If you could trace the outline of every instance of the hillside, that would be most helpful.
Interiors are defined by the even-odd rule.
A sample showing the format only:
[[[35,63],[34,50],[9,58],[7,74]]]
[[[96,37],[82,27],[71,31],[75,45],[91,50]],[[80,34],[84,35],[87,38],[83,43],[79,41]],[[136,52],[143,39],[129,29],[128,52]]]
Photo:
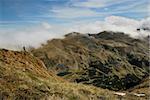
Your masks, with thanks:
[[[57,74],[57,75],[62,77],[72,82],[74,82],[93,85],[98,87],[105,88],[117,91],[120,90],[126,90],[131,88],[139,84],[143,79],[144,78],[149,76],[149,47],[148,38],[142,39],[134,39],[123,33],[109,32],[105,31],[97,34],[82,34],[75,32],[67,34],[64,39],[55,39],[47,41],[47,44],[46,44],[41,47],[37,49],[33,49],[31,52],[37,57],[43,61],[48,69],[51,70]]]
[[[60,78],[56,76],[51,72],[49,72],[42,62],[29,53],[27,52],[10,51],[10,50],[1,49],[0,52],[0,100],[50,100],[92,100],[90,99],[98,100],[102,98],[107,99],[113,98],[115,99],[118,97],[114,95],[112,91],[109,91],[105,89],[99,89],[95,87],[91,86],[88,86],[80,84],[75,84],[67,82]]]
[[[144,79],[143,79],[140,84],[128,90],[130,92],[139,93],[143,93],[141,92],[145,93],[149,93],[150,95],[150,87],[149,89],[150,82],[150,78],[149,77]]]

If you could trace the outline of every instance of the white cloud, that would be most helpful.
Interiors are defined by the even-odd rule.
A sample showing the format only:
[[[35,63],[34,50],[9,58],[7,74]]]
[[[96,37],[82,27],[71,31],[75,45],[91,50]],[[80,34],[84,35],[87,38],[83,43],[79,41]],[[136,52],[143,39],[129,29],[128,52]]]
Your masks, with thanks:
[[[139,28],[145,24],[145,26],[148,26],[150,22],[150,18],[144,19],[140,21],[128,18],[116,16],[108,16],[110,17],[106,17],[104,21],[98,21],[86,23],[82,23],[74,25],[71,29],[70,27],[70,31],[75,31],[83,33],[95,33],[103,31],[106,31],[104,30],[108,31],[123,32],[130,35],[132,37],[136,38],[140,36],[146,36],[150,33],[147,31],[142,31],[138,32],[137,29],[138,28]]]
[[[103,15],[103,17],[107,15],[111,15],[121,13],[130,13],[128,12],[132,13],[130,12],[135,13],[148,13],[148,14],[150,13],[149,9],[150,5],[150,2],[143,0],[145,1],[138,1],[134,2],[136,1],[126,0],[83,0],[85,1],[77,0],[72,0],[71,2],[71,6],[77,8],[81,10],[88,9],[90,9],[92,11],[98,13],[96,14],[102,17]],[[90,8],[96,8],[100,10],[102,10],[102,12],[100,11],[97,12]],[[104,11],[105,9],[105,13]]]
[[[101,1],[101,2],[98,0],[89,0],[85,2],[79,2],[79,1],[73,4],[73,6],[82,7],[88,7],[92,8],[101,7],[105,5],[105,1]]]
[[[61,19],[65,18],[67,19],[82,18],[99,17],[103,17],[112,15],[117,14],[133,12],[134,13],[150,13],[149,8],[148,9],[149,5],[150,7],[149,2],[146,6],[145,2],[147,1],[142,1],[132,2],[129,0],[97,0],[88,0],[84,1],[78,0],[71,0],[71,3],[67,4],[69,5],[58,7],[59,6],[51,7],[53,8],[49,10],[50,12],[50,14],[44,16],[48,17],[52,17]],[[98,11],[97,9],[90,9],[92,8],[97,8],[102,11]],[[125,3],[125,5],[118,5],[121,3]],[[114,8],[110,9],[109,5],[110,7],[111,4],[113,7]],[[115,8],[115,4],[119,4],[116,6]],[[144,7],[147,6],[148,5],[147,9]],[[102,8],[99,8],[100,7]]]
[[[144,4],[145,3],[145,1],[137,1],[137,2],[128,2],[128,5],[125,4],[125,5],[122,5],[115,8],[116,11],[122,11],[123,12],[123,11],[128,11],[128,12],[131,12],[131,11],[136,11],[136,12],[146,12],[145,7],[146,5]],[[147,5],[148,5],[148,4]]]
[[[16,29],[6,30],[0,30],[0,46],[1,48],[14,49],[22,49],[23,46],[27,46],[28,48],[28,46],[39,47],[41,43],[45,43],[46,41],[47,40],[58,37],[59,38],[60,38],[60,34],[54,33],[53,30],[49,30],[52,28],[48,23],[44,22],[42,23],[41,24],[41,25],[34,26],[32,27],[28,27],[17,30]],[[55,28],[56,30],[58,29],[56,28]]]
[[[41,25],[46,29],[51,29],[53,27],[51,25],[45,22],[42,22]]]
[[[136,20],[123,17],[115,16],[110,16],[105,18],[105,22],[113,25],[122,26],[131,26],[136,27],[138,25],[138,21]]]
[[[148,13],[148,16],[150,16],[150,2],[149,0],[147,9]]]
[[[84,9],[78,8],[64,7],[62,8],[54,8],[50,10],[50,11],[55,14],[53,15],[54,17],[63,18],[73,18],[84,17],[88,17],[100,15],[100,14],[94,11],[89,9],[86,9],[82,8]]]
[[[143,27],[148,28],[150,29],[150,17],[147,18],[142,20],[141,21],[141,26],[139,27]]]
[[[123,2],[120,0],[88,0],[84,1],[76,0],[72,0],[73,5],[72,3],[72,5],[78,7],[83,7],[92,8],[96,8],[108,6],[116,3]]]
[[[106,17],[104,21],[86,21],[88,22],[80,21],[79,22],[75,21],[72,23],[64,25],[52,25],[48,23],[44,22],[43,22],[39,25],[31,27],[27,27],[19,30],[13,30],[9,29],[5,30],[0,30],[0,46],[1,48],[14,49],[19,49],[23,47],[24,45],[27,46],[39,47],[41,43],[45,43],[48,40],[54,38],[61,38],[66,34],[73,31],[83,33],[97,33],[103,31],[111,31],[120,32],[124,32],[127,34],[128,34],[133,37],[145,36],[149,34],[149,31],[145,31],[137,32],[137,30],[135,29],[142,27],[146,27],[150,28],[150,18],[145,19],[141,20],[140,21],[128,18],[116,16],[108,16],[110,17]]]

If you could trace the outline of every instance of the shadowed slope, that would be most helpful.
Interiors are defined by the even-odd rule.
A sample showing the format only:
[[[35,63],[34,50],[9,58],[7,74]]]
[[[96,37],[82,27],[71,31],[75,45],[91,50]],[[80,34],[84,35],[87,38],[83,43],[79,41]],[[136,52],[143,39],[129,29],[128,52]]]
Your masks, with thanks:
[[[148,77],[144,79],[143,79],[141,83],[138,85],[128,90],[128,91],[136,93],[145,93],[149,95],[150,95],[150,86],[149,88],[150,84],[150,78]]]
[[[125,90],[130,88],[139,84],[142,79],[148,76],[149,76],[149,69],[148,46],[148,41],[146,40],[134,39],[123,33],[120,33],[110,32],[105,31],[97,34],[82,34],[74,32],[74,33],[67,34],[65,38],[63,39],[54,39],[50,41],[49,40],[46,44],[39,48],[34,50],[32,50],[32,53],[43,61],[48,69],[55,71],[57,75],[61,76],[70,81],[87,84],[91,84],[99,87],[106,88],[114,90]]]

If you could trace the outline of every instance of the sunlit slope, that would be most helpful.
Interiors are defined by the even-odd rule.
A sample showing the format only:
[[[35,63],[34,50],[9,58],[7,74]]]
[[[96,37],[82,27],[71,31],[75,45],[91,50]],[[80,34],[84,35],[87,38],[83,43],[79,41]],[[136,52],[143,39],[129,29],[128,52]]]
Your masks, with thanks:
[[[101,89],[91,86],[87,86],[79,84],[75,84],[69,83],[60,78],[56,76],[51,72],[49,72],[42,62],[29,53],[25,52],[21,52],[4,50],[0,50],[0,99],[7,100],[22,100],[27,99],[25,100],[35,99],[40,100],[38,99],[47,100],[91,100],[92,97],[94,100],[98,100],[101,98],[105,98],[109,100],[111,98],[115,98],[117,97],[113,95],[113,92],[107,90]]]

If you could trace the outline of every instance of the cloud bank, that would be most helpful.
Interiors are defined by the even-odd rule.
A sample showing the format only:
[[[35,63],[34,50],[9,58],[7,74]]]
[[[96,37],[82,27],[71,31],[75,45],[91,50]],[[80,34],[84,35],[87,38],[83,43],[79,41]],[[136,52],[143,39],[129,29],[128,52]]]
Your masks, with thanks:
[[[113,0],[107,0],[101,1],[103,0],[99,1],[101,0],[89,0],[85,1],[77,0],[72,0],[73,4],[73,6],[80,7],[94,8],[104,7],[110,5],[115,4],[116,2],[119,3],[123,1]],[[126,0],[126,1],[127,1],[128,0]],[[73,1],[74,1],[74,2],[73,3]]]
[[[88,23],[78,23],[74,26],[71,29],[70,27],[70,31],[77,31],[83,33],[97,33],[103,31],[110,31],[119,32],[123,32],[130,35],[131,37],[136,38],[140,36],[147,36],[150,31],[146,30],[137,31],[138,28],[147,27],[150,29],[150,18],[148,18],[141,20],[137,20],[123,17],[117,16],[108,16],[110,17],[106,17],[104,21],[99,21]]]
[[[13,49],[17,50],[22,48],[22,46],[27,46],[38,47],[42,44],[40,43],[45,43],[47,40],[55,38],[61,38],[66,34],[73,31],[83,33],[97,33],[103,31],[108,31],[123,32],[130,35],[130,36],[135,38],[149,35],[150,30],[145,30],[137,31],[137,28],[141,28],[145,27],[150,29],[150,18],[148,18],[141,20],[137,20],[123,17],[117,16],[109,16],[104,19],[104,21],[98,21],[92,22],[94,21],[84,22],[77,22],[75,21],[70,24],[66,25],[52,25],[46,22],[42,22],[40,23],[42,24],[31,27],[28,27],[20,29],[6,29],[0,30],[0,47],[2,48]]]

